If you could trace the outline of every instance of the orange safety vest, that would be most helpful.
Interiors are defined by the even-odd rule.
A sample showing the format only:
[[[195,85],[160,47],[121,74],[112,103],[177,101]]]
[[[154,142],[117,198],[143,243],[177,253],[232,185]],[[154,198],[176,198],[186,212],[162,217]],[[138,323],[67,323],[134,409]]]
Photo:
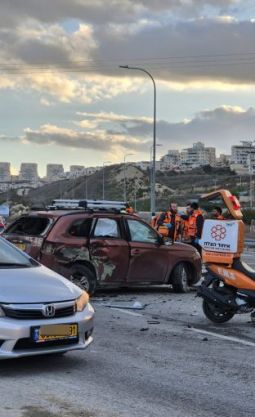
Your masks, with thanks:
[[[169,230],[166,226],[162,225],[158,226],[157,223],[162,213],[156,218],[155,226],[160,234],[164,237],[168,237],[169,235]],[[175,214],[175,226],[174,235],[174,239],[175,241],[180,233],[181,218],[179,214]],[[164,223],[171,223],[172,217],[172,215],[170,211],[167,211],[165,214]]]
[[[158,219],[158,215],[157,217],[156,215],[152,217],[149,224],[154,228],[156,228]]]
[[[189,238],[188,231],[189,221],[187,220],[182,220],[182,238],[183,240],[187,240]]]
[[[196,236],[197,232],[197,217],[200,215],[202,215],[202,212],[198,209],[199,210],[195,210],[189,217],[187,221],[188,223],[188,228],[187,233],[188,237],[194,238]]]

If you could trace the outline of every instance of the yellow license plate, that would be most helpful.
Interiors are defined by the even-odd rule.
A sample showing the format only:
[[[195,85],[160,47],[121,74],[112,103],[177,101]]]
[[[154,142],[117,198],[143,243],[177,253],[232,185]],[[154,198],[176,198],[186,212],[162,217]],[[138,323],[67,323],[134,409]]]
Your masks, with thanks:
[[[78,325],[76,324],[57,324],[55,325],[46,325],[39,327],[33,329],[33,340],[38,343],[42,342],[62,340],[70,339],[74,339],[78,337]]]
[[[26,247],[26,244],[24,243],[14,243],[15,245],[16,246],[23,251],[25,251]]]

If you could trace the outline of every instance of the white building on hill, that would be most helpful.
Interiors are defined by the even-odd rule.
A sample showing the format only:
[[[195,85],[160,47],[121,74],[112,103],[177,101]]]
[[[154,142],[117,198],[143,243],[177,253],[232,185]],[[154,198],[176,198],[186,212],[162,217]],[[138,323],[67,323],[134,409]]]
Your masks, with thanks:
[[[47,164],[47,172],[46,174],[47,180],[52,181],[56,181],[60,179],[63,175],[64,173],[64,169],[62,164]]]
[[[248,173],[251,171],[253,174],[255,171],[255,146],[252,141],[241,141],[242,145],[238,145],[232,146],[231,151],[231,168],[237,172],[238,173],[243,174]]]
[[[180,162],[181,168],[185,169],[186,168],[196,168],[202,166],[208,165],[215,166],[216,164],[216,149],[213,147],[205,147],[205,145],[201,142],[195,142],[191,148],[187,148],[182,150],[180,154]]]
[[[0,162],[0,182],[7,182],[11,181],[11,177],[10,164],[9,162]]]
[[[39,177],[38,176],[38,165],[35,163],[21,163],[19,176],[19,180],[22,181],[37,182]]]

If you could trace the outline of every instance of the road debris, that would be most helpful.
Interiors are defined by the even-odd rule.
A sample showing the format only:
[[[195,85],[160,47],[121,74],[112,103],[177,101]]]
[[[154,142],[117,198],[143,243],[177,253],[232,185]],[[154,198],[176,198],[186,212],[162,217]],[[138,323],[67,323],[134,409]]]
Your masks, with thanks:
[[[160,321],[154,320],[148,320],[147,323],[150,324],[160,324]]]

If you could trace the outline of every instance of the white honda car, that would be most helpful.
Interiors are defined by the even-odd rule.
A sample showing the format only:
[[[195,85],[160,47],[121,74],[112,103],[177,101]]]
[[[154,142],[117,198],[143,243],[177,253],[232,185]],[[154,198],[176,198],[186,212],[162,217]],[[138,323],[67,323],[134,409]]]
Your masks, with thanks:
[[[90,345],[92,340],[94,309],[89,303],[88,294],[66,279],[37,262],[4,239],[0,237],[0,359],[12,358],[33,355],[65,352],[70,350],[83,349]]]

